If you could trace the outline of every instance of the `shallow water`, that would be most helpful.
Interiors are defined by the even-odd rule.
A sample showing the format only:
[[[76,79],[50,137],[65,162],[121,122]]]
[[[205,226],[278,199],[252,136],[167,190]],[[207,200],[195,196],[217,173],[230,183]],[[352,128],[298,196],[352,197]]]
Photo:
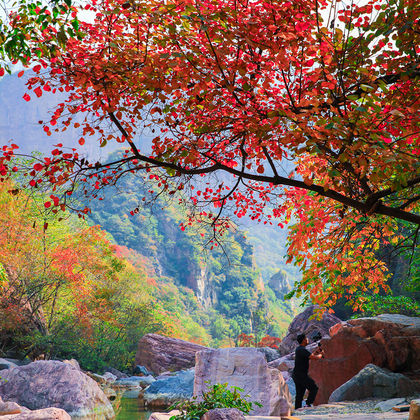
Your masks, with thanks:
[[[114,408],[116,415],[115,420],[148,420],[148,419],[152,411],[145,411],[143,405],[139,404],[139,400],[136,398],[122,398],[115,404]]]

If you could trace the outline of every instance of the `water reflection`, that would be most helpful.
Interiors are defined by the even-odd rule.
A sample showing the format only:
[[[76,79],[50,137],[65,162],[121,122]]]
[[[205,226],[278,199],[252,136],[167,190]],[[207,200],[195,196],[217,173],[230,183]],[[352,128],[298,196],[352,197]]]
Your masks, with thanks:
[[[148,419],[152,411],[145,411],[142,402],[140,402],[138,398],[120,398],[115,401],[114,408],[116,415],[115,420],[148,420]]]

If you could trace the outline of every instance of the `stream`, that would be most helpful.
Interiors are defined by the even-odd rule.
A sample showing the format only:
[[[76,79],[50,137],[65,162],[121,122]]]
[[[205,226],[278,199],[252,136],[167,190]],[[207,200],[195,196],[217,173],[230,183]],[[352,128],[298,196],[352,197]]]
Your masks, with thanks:
[[[116,415],[115,420],[148,420],[148,419],[152,411],[145,411],[144,406],[139,404],[139,400],[136,398],[122,398],[114,404],[114,408]]]

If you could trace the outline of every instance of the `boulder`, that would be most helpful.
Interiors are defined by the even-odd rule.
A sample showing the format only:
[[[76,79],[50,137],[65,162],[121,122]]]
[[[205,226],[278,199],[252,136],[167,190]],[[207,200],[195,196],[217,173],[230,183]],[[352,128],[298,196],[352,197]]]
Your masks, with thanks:
[[[194,367],[195,363],[195,355],[197,351],[209,349],[203,346],[178,339],[166,337],[156,334],[147,334],[139,340],[135,361],[136,365],[141,365],[153,373],[158,374],[168,370],[173,371],[178,371]]]
[[[351,401],[373,398],[391,398],[409,396],[414,394],[417,388],[417,384],[402,374],[392,372],[386,369],[383,369],[373,364],[368,364],[356,375],[333,392],[329,398],[329,402]]]
[[[261,352],[265,357],[267,361],[267,362],[271,362],[275,360],[279,359],[280,356],[278,350],[268,347],[260,347],[256,349]]]
[[[410,404],[409,416],[409,420],[420,420],[420,399],[414,399],[416,400],[412,400]]]
[[[0,370],[9,369],[15,367],[17,367],[17,364],[6,359],[0,358]]]
[[[383,412],[391,411],[393,407],[404,404],[407,400],[404,398],[395,398],[383,401],[382,401],[375,405],[374,409]]]
[[[148,376],[154,374],[151,372],[149,372],[147,368],[143,366],[139,365],[135,366],[135,367],[133,371],[133,374],[137,375],[141,375]]]
[[[194,369],[177,372],[175,375],[156,380],[151,385],[147,387],[143,395],[145,406],[149,408],[168,408],[177,401],[190,399],[193,395],[194,373]]]
[[[150,416],[148,420],[169,420],[170,418],[171,417],[179,414],[181,413],[177,410],[173,410],[168,413],[160,412],[153,412]]]
[[[65,360],[62,362],[67,363],[68,363],[74,366],[75,367],[79,370],[81,370],[79,363],[76,359],[68,359],[70,360]]]
[[[22,409],[17,403],[13,402],[3,402],[0,398],[0,416],[10,415],[14,414],[18,414],[22,412]]]
[[[202,417],[201,420],[245,420],[245,417],[243,413],[239,410],[235,408],[218,408],[207,411]]]
[[[38,409],[40,410],[30,411],[29,410],[16,415],[6,415],[1,417],[2,420],[72,420],[71,416],[64,410],[56,407],[50,407],[52,408]]]
[[[97,374],[92,372],[85,372],[87,376],[88,376],[97,382],[98,384],[105,385],[107,382],[106,378],[102,375]]]
[[[273,368],[277,368],[278,370],[283,372],[284,371],[291,372],[294,368],[294,364],[295,364],[294,360],[295,356],[294,353],[291,353],[287,355],[277,359],[268,363],[269,367]]]
[[[58,361],[37,361],[27,365],[1,371],[0,375],[3,379],[0,383],[0,395],[5,400],[15,402],[32,410],[53,407],[62,408],[74,418],[78,418],[94,414],[103,419],[113,418],[114,414],[112,407],[105,395],[96,382],[71,364]]]
[[[114,386],[123,388],[126,387],[141,387],[143,388],[148,386],[157,380],[152,376],[132,376],[130,377],[122,378],[115,381],[113,385]]]
[[[282,376],[278,370],[269,367],[263,355],[256,348],[223,348],[225,349],[210,350],[198,352],[196,358],[196,370],[194,384],[194,395],[200,399],[210,386],[217,383],[227,383],[230,387],[234,386],[244,389],[243,395],[249,395],[248,401],[261,403],[262,407],[255,406],[249,415],[262,415],[275,416],[288,415],[292,406],[291,396]]]
[[[326,403],[333,391],[348,381],[367,365],[372,364],[410,376],[415,371],[420,369],[420,331],[419,318],[413,318],[401,315],[384,314],[376,317],[355,319],[335,325],[330,331],[331,337],[322,339],[321,342],[325,357],[319,360],[311,360],[309,373],[319,387],[315,404]]]
[[[117,379],[126,378],[129,376],[127,374],[120,371],[112,367],[108,367],[104,370],[107,372],[109,372],[116,376]]]
[[[103,377],[107,383],[114,383],[117,379],[117,377],[113,374],[110,372],[106,372],[102,375]]]
[[[280,356],[283,356],[293,352],[298,345],[296,339],[298,335],[302,333],[306,334],[310,342],[312,336],[318,331],[322,337],[329,336],[329,329],[336,324],[342,321],[334,315],[327,312],[325,312],[320,321],[317,318],[311,319],[317,306],[311,306],[295,317],[289,326],[288,331],[285,337],[279,345],[279,350]]]

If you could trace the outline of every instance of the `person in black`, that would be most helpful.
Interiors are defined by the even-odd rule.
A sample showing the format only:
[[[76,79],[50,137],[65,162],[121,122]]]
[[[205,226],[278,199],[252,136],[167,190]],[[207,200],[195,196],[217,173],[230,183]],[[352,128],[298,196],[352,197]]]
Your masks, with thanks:
[[[295,409],[301,408],[304,394],[306,389],[310,392],[306,401],[306,406],[311,406],[315,399],[318,389],[317,385],[312,378],[308,376],[309,362],[310,359],[319,359],[323,357],[323,353],[319,346],[312,354],[305,348],[308,344],[308,340],[305,334],[298,334],[297,339],[299,345],[296,349],[295,354],[295,366],[292,375],[296,388]]]

